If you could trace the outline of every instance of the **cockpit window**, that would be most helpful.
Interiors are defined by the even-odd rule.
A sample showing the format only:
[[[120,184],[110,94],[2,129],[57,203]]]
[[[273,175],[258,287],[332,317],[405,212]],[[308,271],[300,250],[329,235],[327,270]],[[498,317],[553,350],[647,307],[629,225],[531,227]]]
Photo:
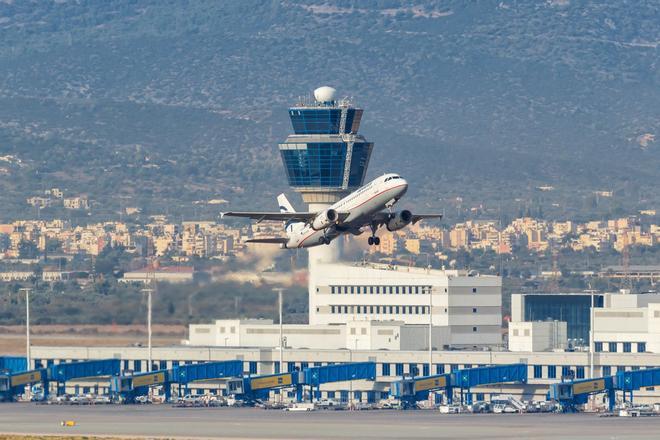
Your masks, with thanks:
[[[401,177],[396,175],[395,176],[391,176],[386,178],[385,181],[386,182],[391,181],[389,180],[401,179]]]

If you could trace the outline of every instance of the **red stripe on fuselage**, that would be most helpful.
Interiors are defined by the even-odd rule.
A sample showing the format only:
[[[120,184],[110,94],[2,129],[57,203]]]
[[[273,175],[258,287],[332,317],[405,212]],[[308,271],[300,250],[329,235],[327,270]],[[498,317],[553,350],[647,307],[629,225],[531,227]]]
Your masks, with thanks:
[[[385,190],[381,192],[376,194],[365,201],[354,207],[349,209],[355,209],[363,205],[368,202],[374,198],[379,196],[387,192],[406,185],[408,184],[402,184]],[[301,248],[304,242],[309,238],[315,234],[313,233],[320,232],[318,231],[313,230],[313,232],[302,240],[298,246],[298,248]]]

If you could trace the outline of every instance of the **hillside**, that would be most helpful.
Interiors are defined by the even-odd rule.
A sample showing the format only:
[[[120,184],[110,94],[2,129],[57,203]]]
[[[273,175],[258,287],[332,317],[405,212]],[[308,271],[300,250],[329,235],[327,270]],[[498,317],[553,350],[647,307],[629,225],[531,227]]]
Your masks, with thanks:
[[[521,209],[542,210],[547,217],[611,215],[646,207],[660,208],[660,142],[653,139],[659,132],[660,84],[659,78],[660,10],[656,1],[618,2],[597,1],[497,2],[434,1],[412,8],[412,2],[383,0],[376,2],[151,1],[25,2],[2,0],[0,8],[0,157],[12,156],[0,163],[1,219],[35,215],[24,199],[56,185],[71,194],[86,194],[95,201],[93,216],[115,217],[121,206],[142,206],[144,213],[165,212],[186,217],[211,216],[221,208],[202,204],[204,200],[221,198],[240,208],[272,208],[274,196],[287,188],[276,145],[290,130],[285,107],[320,84],[330,84],[366,108],[361,131],[376,144],[369,176],[396,169],[414,183],[408,203],[411,207],[440,206],[451,216],[461,216],[472,206],[482,205],[483,216],[514,215]],[[594,190],[615,191],[612,200],[594,199]],[[539,194],[534,187],[552,185],[555,191]]]

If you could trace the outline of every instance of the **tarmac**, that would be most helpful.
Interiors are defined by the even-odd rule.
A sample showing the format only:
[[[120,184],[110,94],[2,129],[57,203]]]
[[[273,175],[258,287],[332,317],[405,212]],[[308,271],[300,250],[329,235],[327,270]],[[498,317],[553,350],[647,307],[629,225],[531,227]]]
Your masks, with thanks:
[[[571,439],[657,439],[660,431],[660,417],[631,418],[603,417],[593,414],[468,414],[448,415],[433,411],[333,411],[289,412],[248,408],[176,408],[166,405],[122,406],[118,405],[76,406],[40,405],[29,403],[0,403],[0,434],[16,434],[97,436],[168,438],[277,439],[472,439],[477,438],[500,439]],[[61,426],[61,421],[75,421],[75,426],[67,427]]]

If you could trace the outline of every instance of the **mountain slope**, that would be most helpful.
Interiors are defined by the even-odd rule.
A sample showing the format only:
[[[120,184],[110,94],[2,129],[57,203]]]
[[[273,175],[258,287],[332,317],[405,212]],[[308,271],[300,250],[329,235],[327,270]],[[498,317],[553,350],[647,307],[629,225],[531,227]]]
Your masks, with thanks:
[[[659,204],[660,145],[652,137],[658,133],[660,14],[657,2],[506,2],[438,1],[415,7],[406,1],[352,2],[97,1],[85,2],[0,2],[0,93],[0,155],[16,155],[23,163],[0,174],[4,215],[30,214],[24,198],[52,186],[65,187],[73,194],[83,193],[100,202],[93,212],[110,216],[121,206],[140,205],[147,211],[209,216],[216,207],[193,211],[195,201],[221,197],[240,207],[270,208],[275,194],[287,188],[276,146],[290,131],[285,108],[320,84],[334,85],[342,94],[352,95],[366,110],[361,131],[376,144],[369,175],[395,169],[413,180],[411,206],[449,206],[450,199],[461,196],[466,206],[481,204],[513,213],[521,205],[542,205],[546,215],[560,216],[615,212]],[[599,206],[589,204],[594,190],[615,190],[615,200]],[[541,198],[533,187],[552,184],[557,191]]]

